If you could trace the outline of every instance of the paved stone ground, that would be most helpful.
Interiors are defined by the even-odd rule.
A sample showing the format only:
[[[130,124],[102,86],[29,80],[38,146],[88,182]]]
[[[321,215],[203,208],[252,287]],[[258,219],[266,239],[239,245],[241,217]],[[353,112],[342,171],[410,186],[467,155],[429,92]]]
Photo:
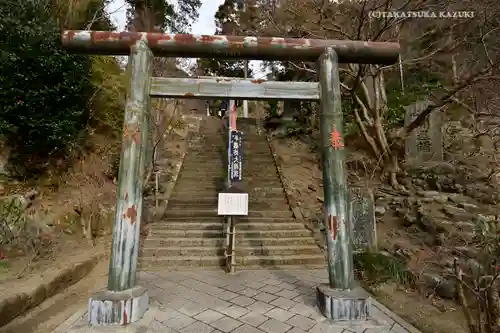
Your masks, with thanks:
[[[139,272],[140,284],[148,288],[151,297],[150,308],[139,322],[126,326],[93,328],[87,325],[87,315],[85,309],[70,318],[57,329],[53,333],[129,332],[140,333],[365,333],[420,333],[416,329],[399,318],[375,300],[372,319],[359,323],[335,323],[323,317],[316,306],[315,285],[328,281],[326,270],[304,269],[303,270],[243,271],[230,275],[218,270],[200,270],[161,272]]]

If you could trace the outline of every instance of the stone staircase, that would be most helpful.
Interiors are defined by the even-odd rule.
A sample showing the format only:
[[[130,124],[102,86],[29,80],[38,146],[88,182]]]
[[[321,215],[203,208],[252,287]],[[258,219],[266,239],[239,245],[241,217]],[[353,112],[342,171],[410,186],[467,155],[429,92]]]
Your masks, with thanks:
[[[225,233],[223,219],[217,215],[217,204],[218,192],[223,190],[227,172],[225,167],[226,153],[225,149],[226,145],[222,132],[221,121],[216,118],[206,117],[203,121],[199,133],[192,141],[165,212],[164,216],[149,224],[149,234],[142,245],[141,265],[152,266],[221,266],[225,264],[224,250],[225,242]],[[236,261],[239,269],[246,267],[277,267],[285,265],[324,265],[325,261],[324,254],[316,244],[310,231],[294,218],[289,206],[265,135],[259,135],[255,130],[255,120],[238,120],[238,128],[244,132],[243,182],[239,186],[249,194],[249,216],[236,218]]]

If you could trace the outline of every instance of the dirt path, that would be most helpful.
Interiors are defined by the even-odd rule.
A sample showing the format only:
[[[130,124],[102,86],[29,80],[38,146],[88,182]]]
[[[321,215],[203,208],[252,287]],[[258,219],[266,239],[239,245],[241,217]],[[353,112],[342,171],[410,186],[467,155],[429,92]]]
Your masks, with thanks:
[[[108,266],[108,259],[103,259],[88,276],[65,290],[44,302],[39,306],[30,311],[25,315],[18,318],[0,329],[0,333],[17,333],[21,332],[26,333],[34,332],[39,333],[50,333],[69,317],[86,306],[89,297],[92,293],[104,288],[107,282]]]

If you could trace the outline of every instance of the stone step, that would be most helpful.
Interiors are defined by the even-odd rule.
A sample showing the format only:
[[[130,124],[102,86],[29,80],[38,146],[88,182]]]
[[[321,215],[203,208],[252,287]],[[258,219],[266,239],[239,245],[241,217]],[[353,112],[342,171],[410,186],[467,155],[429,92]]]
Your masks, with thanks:
[[[218,205],[217,201],[210,203],[200,203],[194,200],[190,203],[186,203],[185,201],[177,201],[171,202],[175,199],[169,201],[168,205],[169,209],[200,209],[204,210],[209,209],[217,209]],[[289,210],[289,206],[286,201],[272,202],[268,202],[263,201],[259,202],[249,202],[249,210],[262,210],[266,209],[275,210]],[[168,200],[163,198],[157,200]]]
[[[144,242],[144,247],[151,247],[170,246],[174,245],[181,246],[192,246],[215,247],[225,247],[225,237],[211,238],[197,238],[181,237],[169,238],[158,235],[150,235]],[[287,246],[289,247],[297,245],[316,245],[314,238],[310,236],[306,237],[281,237],[277,238],[273,237],[262,237],[258,239],[238,239],[237,244],[242,247],[254,247],[281,246]]]
[[[207,184],[199,184],[199,186],[194,186],[196,185],[190,182],[179,182],[175,185],[173,194],[174,193],[190,192],[194,192],[198,193],[203,192],[219,193],[225,189],[225,185],[223,184],[215,184],[211,185]]]
[[[180,246],[143,247],[141,250],[141,256],[144,257],[180,256],[224,256],[224,247]],[[321,254],[322,250],[316,245],[298,245],[293,247],[287,246],[251,247],[245,247],[237,246],[235,250],[236,257],[240,257],[257,255],[261,256],[266,255],[276,255]]]
[[[272,159],[265,160],[251,159],[247,159],[247,163],[245,163],[245,158],[243,158],[243,171],[268,171],[277,172],[276,166],[272,160]]]
[[[236,269],[241,269],[245,267],[249,267],[248,268],[257,266],[266,267],[276,267],[294,265],[324,265],[326,261],[324,254],[319,253],[317,254],[307,254],[285,255],[259,255],[239,256],[235,256],[237,266]]]
[[[139,258],[138,268],[142,269],[154,267],[188,267],[220,267],[225,265],[225,259],[223,255],[219,256],[185,256],[153,257],[149,257],[143,256]]]
[[[181,187],[175,187],[172,193],[172,198],[177,196],[184,197],[189,197],[196,198],[213,196],[217,197],[219,192],[223,191],[223,187],[222,185],[219,189],[215,188],[200,188],[196,189],[190,188],[184,189],[187,187],[183,186]]]
[[[253,256],[235,257],[239,269],[262,266],[267,268],[270,267],[276,267],[292,265],[325,265],[325,258],[323,254],[309,255],[305,255],[290,255],[282,256],[278,255],[274,256]],[[154,257],[141,257],[140,260],[139,267],[157,266],[161,266],[204,267],[224,266],[226,261],[225,256],[174,256],[170,257],[162,256],[163,257],[158,256]]]
[[[212,165],[209,160],[202,163],[191,163],[183,165],[181,172],[181,176],[183,173],[203,175],[211,177],[216,176],[221,176],[225,174],[226,166],[222,165]]]
[[[189,158],[187,157],[193,158],[198,156],[202,154],[203,155],[212,158],[216,158],[221,156],[226,151],[219,145],[211,147],[206,146],[204,147],[189,147],[189,148],[186,155],[185,154],[185,158]]]
[[[148,226],[151,230],[218,230],[224,230],[225,226],[223,222],[211,221],[210,220],[201,222],[201,221],[194,222],[176,221],[169,220],[164,222],[157,222],[149,223]],[[236,226],[236,230],[250,231],[255,230],[263,231],[270,230],[303,230],[305,226],[301,223],[299,223],[292,219],[287,222],[277,222],[273,223],[265,222],[242,222],[237,220]]]
[[[219,169],[211,169],[191,168],[191,170],[187,169],[182,169],[177,179],[185,178],[198,180],[200,176],[204,179],[212,179],[217,178],[222,179],[225,181],[227,177],[227,171],[226,166]],[[244,179],[253,180],[270,180],[274,179],[279,178],[276,168],[270,171],[266,172],[255,171],[247,170],[245,167],[243,170],[243,175]]]
[[[236,239],[238,240],[242,239],[254,242],[251,246],[260,246],[260,238],[292,238],[311,237],[312,232],[304,228],[299,229],[285,230],[236,230]],[[218,238],[224,237],[224,230],[181,230],[159,229],[150,229],[149,235],[154,238],[158,237],[171,238],[193,238],[197,239]]]
[[[208,198],[214,198],[216,201],[218,197],[218,193],[210,193],[206,192],[194,193],[184,192],[182,193],[173,193],[171,199],[179,200],[184,201],[189,200],[195,198],[199,200],[204,200]],[[249,205],[253,202],[259,202],[263,200],[286,200],[285,194],[280,193],[262,193],[257,195],[253,194],[249,196]]]
[[[211,165],[216,166],[221,166],[225,164],[224,161],[224,157],[223,153],[222,153],[217,156],[195,156],[185,157],[184,161],[183,162],[183,166],[188,165],[196,165],[202,161],[204,165],[208,163]]]
[[[198,183],[201,179],[204,182],[209,182],[214,179],[218,178],[220,180],[225,180],[227,177],[227,172],[222,169],[220,170],[207,170],[203,171],[201,170],[195,171],[191,171],[181,170],[178,176],[178,180],[185,179],[192,180]]]
[[[218,195],[194,199],[191,197],[172,197],[169,201],[169,205],[190,205],[192,204],[195,208],[197,205],[202,206],[217,206],[218,202]],[[286,205],[288,208],[288,202],[284,196],[272,198],[249,197],[249,205],[262,204],[268,203],[270,205]]]
[[[223,156],[222,154],[218,156],[193,156],[184,159],[183,166],[196,166],[200,164],[201,162],[204,167],[208,168],[209,165],[212,169],[212,167],[222,168],[225,164],[224,154]]]
[[[206,191],[213,190],[219,192],[224,190],[224,184],[218,185],[198,185],[198,187],[196,183],[190,183],[188,184],[176,185],[174,188],[174,193],[181,194],[186,193],[188,194],[202,191]],[[242,184],[243,185],[238,186],[242,190],[250,195],[260,195],[272,193],[273,194],[279,194],[284,195],[284,191],[282,187],[268,187],[250,186]]]
[[[218,144],[206,144],[193,145],[189,146],[187,152],[186,157],[195,156],[202,154],[209,156],[217,156],[224,152],[225,151],[224,146],[220,143],[216,143]]]
[[[209,222],[216,223],[222,223],[225,217],[221,216],[201,217],[183,217],[167,218],[163,217],[159,218],[154,222],[150,223],[170,223],[168,222],[183,223],[196,222],[205,223]],[[277,218],[255,217],[239,216],[234,218],[237,223],[266,223],[281,223],[296,222],[299,221],[292,218],[283,218],[275,217]]]
[[[217,217],[217,208],[213,209],[200,210],[184,209],[168,209],[165,214],[165,217],[169,218],[180,217],[210,217],[212,216]],[[287,218],[285,217],[293,218],[293,212],[290,210],[268,211],[263,211],[249,210],[248,217],[257,217],[280,218]]]
[[[201,170],[188,172],[184,170],[180,172],[177,179],[178,181],[183,180],[188,180],[195,182],[199,182],[200,178],[198,177],[202,177],[204,183],[214,183],[214,181],[219,182],[224,182],[227,177],[227,172],[223,167],[219,170]]]
[[[186,157],[184,160],[183,165],[189,165],[193,166],[198,165],[201,161],[206,168],[208,166],[208,162],[211,167],[212,165],[215,167],[219,166],[223,166],[225,164],[224,159],[225,154],[223,153],[222,153],[218,156],[203,156],[205,155],[197,156],[192,156],[188,158]]]
[[[184,176],[186,174],[190,175],[203,176],[207,178],[211,178],[219,176],[224,176],[225,172],[223,167],[217,168],[208,168],[205,164],[201,166],[195,166],[183,165],[183,167],[180,172],[180,176]]]
[[[264,182],[258,182],[251,184],[245,183],[247,184],[241,182],[237,184],[233,184],[246,193],[250,195],[257,194],[267,194],[271,193],[276,194],[283,194],[284,191],[280,183],[276,181],[274,187],[266,186],[262,186]],[[201,180],[197,182],[179,182],[174,188],[174,192],[188,192],[192,191],[197,192],[204,190],[211,190],[222,191],[225,189],[224,184],[204,184]]]

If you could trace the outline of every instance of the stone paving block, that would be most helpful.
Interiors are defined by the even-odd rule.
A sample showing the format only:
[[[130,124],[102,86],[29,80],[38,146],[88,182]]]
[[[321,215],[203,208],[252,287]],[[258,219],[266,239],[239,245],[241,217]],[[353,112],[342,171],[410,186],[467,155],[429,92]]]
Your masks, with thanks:
[[[187,326],[180,330],[180,333],[210,333],[215,330],[210,326],[204,323],[199,321],[195,321],[195,322]]]
[[[158,287],[166,291],[172,291],[178,288],[178,283],[169,281],[163,281],[155,285]]]
[[[246,286],[239,284],[231,284],[224,286],[224,289],[234,292],[238,292],[246,288]]]
[[[246,324],[240,326],[233,331],[233,333],[263,333],[262,331],[256,328]]]
[[[296,284],[301,286],[308,287],[315,287],[319,284],[318,283],[310,281],[303,280],[299,280]]]
[[[223,289],[213,286],[209,284],[192,279],[185,279],[187,280],[180,281],[179,284],[210,295],[216,295],[224,291]]]
[[[208,293],[206,294],[213,295],[217,295],[226,290],[220,288],[216,286],[211,285],[206,283],[201,283],[199,286],[198,290],[201,292]]]
[[[81,315],[69,318],[63,329],[53,333],[179,333],[338,333],[410,333],[403,324],[394,323],[395,315],[374,301],[373,316],[369,321],[354,323],[335,323],[326,319],[319,311],[315,295],[315,287],[328,278],[326,270],[303,269],[287,271],[242,271],[233,276],[220,271],[202,270],[149,273],[139,273],[141,284],[147,287],[151,296],[150,308],[138,322],[126,326],[116,327],[90,327]],[[264,289],[277,293],[273,294],[260,289]],[[419,331],[410,330],[414,333]]]
[[[384,324],[372,319],[367,319],[369,320],[356,322],[357,321],[345,322],[335,322],[328,320],[323,321],[322,323],[330,327],[335,328],[342,328],[347,333],[361,333],[368,332],[368,329],[372,331],[369,333],[389,333],[390,329],[390,325],[384,325]]]
[[[256,301],[256,302],[248,306],[247,305],[247,309],[253,312],[264,314],[274,308],[274,306],[270,305],[270,304],[259,301]]]
[[[265,292],[260,292],[260,293],[252,297],[256,300],[264,302],[269,303],[275,299],[279,297],[276,296]]]
[[[270,302],[270,304],[287,310],[294,306],[297,303],[295,302],[290,300],[282,297],[280,297]]]
[[[229,291],[226,290],[216,296],[219,298],[228,301],[226,300],[230,300],[238,296],[238,294],[233,292]]]
[[[316,310],[314,307],[302,303],[298,303],[289,309],[287,310],[290,312],[302,315],[308,317],[313,314]]]
[[[232,304],[226,301],[218,299],[213,299],[212,301],[207,303],[207,307],[209,307],[213,309],[214,310],[219,311],[228,307],[232,305]]]
[[[160,307],[154,312],[153,316],[154,320],[156,320],[160,322],[162,322],[176,316],[180,315],[181,313],[173,309],[166,307]]]
[[[391,333],[391,331],[389,327],[381,327],[379,328],[368,328],[363,330],[362,333]]]
[[[266,316],[276,319],[280,321],[285,322],[291,318],[294,314],[294,313],[278,308],[275,308],[266,313]]]
[[[305,331],[297,327],[291,327],[293,328],[286,332],[289,333],[306,333]]]
[[[266,284],[262,282],[252,281],[247,283],[246,282],[246,286],[254,289],[259,289],[265,286],[266,286]]]
[[[285,282],[283,282],[276,286],[281,288],[283,289],[290,290],[291,290],[295,289],[297,286],[291,283]]]
[[[216,321],[216,320],[220,319],[224,316],[218,312],[209,309],[195,316],[194,318],[202,322],[209,324]]]
[[[204,277],[203,280],[203,282],[221,288],[229,284],[229,281],[224,278],[219,278],[213,277],[215,278],[208,277]]]
[[[290,290],[284,289],[279,292],[275,293],[276,296],[278,296],[292,300],[293,299],[301,295],[300,293],[294,290]]]
[[[286,323],[292,326],[298,327],[306,331],[313,327],[316,323],[317,322],[300,314],[296,314],[288,320],[287,319]]]
[[[151,300],[159,302],[163,304],[167,302],[172,298],[172,294],[167,293],[161,289],[157,288],[148,288],[148,296],[149,294]],[[179,297],[177,296],[175,295],[175,297]]]
[[[239,320],[245,323],[256,327],[260,325],[264,322],[269,319],[269,318],[262,314],[260,314],[256,312],[250,312],[239,318]]]
[[[243,323],[240,322],[232,318],[226,316],[222,318],[212,323],[211,322],[211,326],[225,333],[228,333],[232,331],[243,324]]]
[[[255,302],[255,300],[251,298],[244,296],[239,296],[229,301],[231,302],[238,305],[245,307]]]
[[[246,288],[242,290],[238,293],[245,296],[250,297],[254,296],[260,292],[260,291],[257,290],[252,288]]]
[[[312,287],[310,287],[298,286],[294,291],[298,292],[303,295],[311,295],[316,293],[316,289]]]
[[[265,322],[261,325],[258,328],[268,333],[284,333],[291,329],[291,326],[275,319],[271,318]]]
[[[259,290],[267,293],[274,294],[282,290],[283,289],[274,285],[267,285],[262,288]]]
[[[177,299],[171,301],[165,304],[166,306],[170,308],[175,309],[180,312],[191,317],[196,315],[202,312],[207,309],[206,308],[197,303],[190,301],[191,300],[177,298]]]
[[[245,308],[235,305],[234,305],[220,311],[222,313],[226,315],[236,319],[248,313],[250,311]]]
[[[280,278],[281,281],[287,283],[294,284],[298,281],[300,280],[293,276],[288,276]]]
[[[326,321],[327,319],[321,312],[317,306],[313,306],[315,307],[311,307],[312,310],[308,317],[318,322]]]
[[[159,282],[157,281],[161,281],[160,277],[152,273],[148,272],[138,272],[137,275],[138,280],[142,282],[153,283],[153,284]]]
[[[343,327],[336,326],[332,326],[331,324],[323,322],[319,323],[317,323],[314,327],[309,330],[309,333],[341,333],[345,330],[344,329]]]
[[[162,323],[158,321],[154,320],[153,320],[148,327],[146,331],[146,333],[178,333],[178,331],[174,329],[170,328],[166,326]]]
[[[192,300],[198,303],[207,308],[209,308],[216,311],[219,311],[228,307],[232,305],[232,304],[224,300],[217,298],[213,296],[204,297],[200,296],[197,300]]]
[[[283,282],[278,279],[269,279],[265,281],[267,283],[265,284],[272,285],[276,286],[282,283]]]
[[[185,277],[179,274],[170,271],[168,272],[156,271],[151,274],[153,274],[157,276],[163,281],[166,279],[173,282],[177,282],[182,280],[186,278]]]
[[[390,330],[391,333],[409,333],[406,329],[397,323],[394,323]]]
[[[162,321],[163,324],[169,327],[174,329],[179,330],[189,325],[194,322],[196,320],[192,318],[181,313],[179,313],[179,314],[166,320]]]
[[[372,318],[373,318],[378,321],[380,321],[392,326],[395,322],[386,314],[378,308],[376,306],[372,306]]]
[[[193,297],[189,297],[189,299],[194,301],[198,303],[210,302],[210,301],[215,299],[213,295],[210,295],[196,291],[192,290],[193,296]],[[194,297],[195,295],[198,297]]]
[[[293,301],[299,303],[303,303],[309,305],[315,305],[317,304],[317,300],[315,294],[313,295],[301,295],[294,298]]]
[[[167,291],[173,293],[177,295],[182,296],[188,294],[193,293],[194,290],[192,289],[179,284],[178,284],[173,288],[171,288],[165,291]]]

